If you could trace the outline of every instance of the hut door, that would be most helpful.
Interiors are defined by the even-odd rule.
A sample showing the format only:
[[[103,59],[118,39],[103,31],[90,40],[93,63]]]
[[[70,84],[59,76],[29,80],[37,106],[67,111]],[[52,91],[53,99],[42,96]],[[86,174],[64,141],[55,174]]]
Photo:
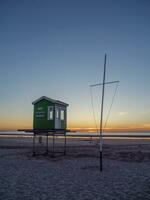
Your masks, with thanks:
[[[57,106],[55,106],[55,129],[61,129],[61,125],[60,112],[60,108]]]

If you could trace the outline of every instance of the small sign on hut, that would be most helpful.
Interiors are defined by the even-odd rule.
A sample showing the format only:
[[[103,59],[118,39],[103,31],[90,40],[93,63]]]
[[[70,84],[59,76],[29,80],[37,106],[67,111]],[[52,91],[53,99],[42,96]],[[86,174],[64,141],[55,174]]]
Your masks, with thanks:
[[[33,126],[33,129],[66,129],[67,127],[67,106],[69,105],[61,101],[52,99],[45,96],[43,96],[32,102],[32,103],[34,106]]]

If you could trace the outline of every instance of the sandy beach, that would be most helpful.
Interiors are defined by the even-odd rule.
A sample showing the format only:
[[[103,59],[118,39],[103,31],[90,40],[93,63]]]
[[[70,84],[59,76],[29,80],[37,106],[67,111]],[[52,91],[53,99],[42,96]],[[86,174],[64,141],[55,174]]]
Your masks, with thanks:
[[[51,158],[52,146],[52,139],[49,137],[49,154],[45,156],[45,138],[40,144],[37,137],[36,142],[36,149],[37,155],[33,157],[32,154],[32,137],[15,136],[0,136],[0,199],[27,199],[25,200],[36,199],[44,200],[49,199],[67,199],[71,200],[80,199],[100,199],[109,200],[130,199],[135,200],[146,199],[150,199],[150,140],[142,139],[105,139],[103,149],[103,172],[100,174],[99,167],[99,147],[95,139],[91,140],[87,138],[82,139],[76,138],[71,138],[67,139],[67,149],[66,156],[63,155],[63,138],[56,138],[55,158]]]

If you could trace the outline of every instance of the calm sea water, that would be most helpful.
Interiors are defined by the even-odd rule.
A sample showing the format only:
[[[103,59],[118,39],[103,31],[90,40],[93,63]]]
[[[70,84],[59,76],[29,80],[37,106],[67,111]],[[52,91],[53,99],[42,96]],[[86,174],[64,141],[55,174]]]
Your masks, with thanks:
[[[135,135],[141,136],[143,135],[150,136],[150,132],[106,132],[102,134],[105,135],[121,135],[119,136],[126,135],[136,136]],[[80,135],[78,136],[83,135],[95,135],[99,136],[99,133],[95,132],[71,132],[66,134],[73,135]],[[20,134],[24,134],[26,133],[23,131],[0,131],[0,134],[18,134],[22,135]],[[27,133],[25,134],[30,134],[31,133]]]
[[[104,132],[103,135],[109,135],[109,136],[113,135],[124,136],[129,136],[127,135],[132,136],[134,137],[135,136],[141,136],[142,138],[142,134],[144,136],[149,136],[150,139],[150,132]],[[95,132],[75,132],[73,133],[69,133],[73,135],[75,134],[76,135],[94,135],[99,136],[99,133]]]

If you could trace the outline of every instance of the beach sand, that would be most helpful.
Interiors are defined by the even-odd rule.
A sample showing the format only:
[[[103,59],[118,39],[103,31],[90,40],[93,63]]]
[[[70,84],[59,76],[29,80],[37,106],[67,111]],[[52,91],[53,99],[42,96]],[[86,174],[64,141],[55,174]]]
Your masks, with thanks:
[[[45,139],[44,137],[42,143],[38,143],[38,137],[36,140],[36,149],[37,155],[33,157],[32,154],[32,137],[15,136],[0,136],[0,199],[5,200],[5,199],[42,200],[54,199],[83,200],[101,200],[125,200],[129,199],[136,200],[150,199],[150,140],[142,139],[105,139],[103,147],[103,172],[99,172],[99,147],[95,139],[91,140],[87,138],[82,139],[76,138],[71,138],[67,139],[67,149],[66,156],[63,155],[63,138],[56,138],[55,158],[51,158],[52,152],[52,139],[49,137],[49,154],[45,156]]]

